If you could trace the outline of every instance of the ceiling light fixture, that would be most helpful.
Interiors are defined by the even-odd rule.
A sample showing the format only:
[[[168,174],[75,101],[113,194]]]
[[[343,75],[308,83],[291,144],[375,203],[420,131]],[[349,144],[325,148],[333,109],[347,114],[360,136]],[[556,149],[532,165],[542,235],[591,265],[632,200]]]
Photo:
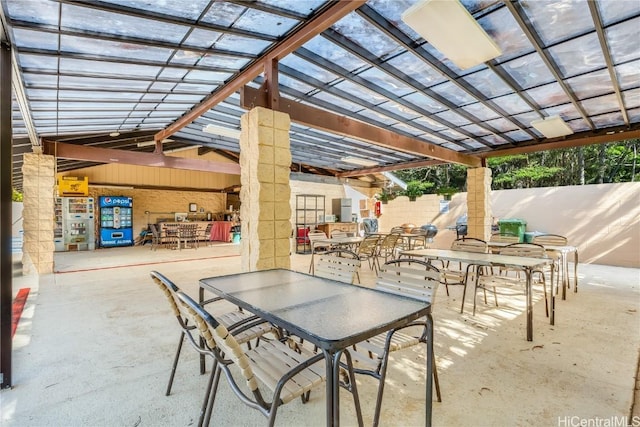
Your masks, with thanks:
[[[108,135],[111,137],[116,137],[120,136],[120,132],[116,131],[114,132],[112,132]]]
[[[459,0],[426,0],[417,3],[405,11],[402,15],[402,20],[438,50],[451,60],[455,65],[464,70],[485,62],[498,56],[502,53],[499,47],[484,30],[462,4]]]
[[[532,121],[530,125],[541,133],[547,138],[554,138],[569,135],[574,133],[572,129],[565,123],[561,117],[557,116],[552,116],[541,119]]]
[[[211,124],[207,124],[209,125],[204,126],[202,130],[203,132],[221,136],[225,136],[230,138],[239,139],[241,131],[237,129],[229,128],[218,126]]]
[[[369,167],[373,166],[378,165],[378,162],[371,160],[352,156],[348,156],[346,157],[342,157],[340,160],[343,162],[349,163],[357,165]]]

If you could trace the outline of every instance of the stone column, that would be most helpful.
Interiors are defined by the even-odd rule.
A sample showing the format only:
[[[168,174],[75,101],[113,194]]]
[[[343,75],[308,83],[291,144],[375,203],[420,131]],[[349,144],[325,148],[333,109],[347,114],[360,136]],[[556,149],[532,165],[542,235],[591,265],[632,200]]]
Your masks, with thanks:
[[[53,273],[54,235],[54,208],[55,186],[55,160],[53,156],[35,153],[26,153],[23,157],[23,164],[22,169],[23,177],[23,269],[26,273],[34,269],[39,274]]]
[[[241,254],[243,271],[252,271],[276,268],[290,268],[290,249],[291,225],[290,188],[289,179],[291,158],[289,132],[290,119],[287,114],[260,107],[256,107],[242,116],[240,142],[241,190],[240,194],[241,206]]]
[[[491,235],[492,215],[490,200],[492,176],[492,172],[490,168],[469,168],[467,171],[467,218],[468,232],[467,237],[471,237],[489,241]]]

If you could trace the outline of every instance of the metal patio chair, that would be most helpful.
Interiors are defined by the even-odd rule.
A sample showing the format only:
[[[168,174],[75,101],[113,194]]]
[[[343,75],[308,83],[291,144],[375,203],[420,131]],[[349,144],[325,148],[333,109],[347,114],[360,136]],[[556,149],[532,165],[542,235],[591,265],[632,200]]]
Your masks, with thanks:
[[[356,345],[352,353],[354,358],[365,365],[369,364],[368,368],[354,367],[355,372],[376,378],[379,382],[373,426],[378,426],[388,364],[389,353],[399,351],[426,342],[426,323],[424,319],[418,319],[410,324],[378,335]],[[426,302],[433,303],[437,289],[440,283],[440,270],[425,261],[405,258],[388,261],[380,267],[380,273],[375,286],[378,290],[421,300]],[[434,357],[433,362],[433,380],[435,384],[437,401],[442,402],[435,360]],[[416,329],[404,332],[403,329],[416,326],[421,326],[419,334]],[[367,358],[374,361],[372,366],[368,362]]]
[[[349,250],[343,249],[336,249],[321,254],[318,258],[317,264],[314,270],[314,275],[346,283],[353,284],[356,279],[360,282],[358,272],[361,262],[357,254]]]
[[[236,339],[219,320],[206,311],[187,295],[177,291],[176,295],[180,303],[181,309],[197,328],[200,337],[204,339],[204,347],[200,347],[191,329],[187,331],[189,341],[200,353],[213,358],[214,366],[206,390],[198,426],[209,425],[212,414],[221,373],[223,373],[232,391],[246,405],[257,410],[268,418],[268,425],[273,427],[279,407],[299,397],[306,403],[312,390],[323,385],[326,380],[324,354],[292,350],[287,343],[276,340],[266,342],[245,353]],[[355,384],[354,372],[351,368],[349,372],[359,425],[363,425],[359,401]],[[267,400],[260,386],[269,390],[272,394],[271,401]],[[239,383],[244,384],[249,392],[244,391]],[[239,368],[233,370],[234,365]]]
[[[568,240],[565,236],[554,234],[542,234],[533,236],[532,243],[538,244],[544,246],[565,246],[568,244]],[[554,263],[555,272],[556,271],[559,273],[557,275],[556,290],[559,285],[560,281],[560,272],[567,273],[569,269],[564,265],[560,265],[562,259],[561,254],[553,252],[552,258]],[[566,280],[567,286],[570,284],[570,280]]]
[[[181,329],[181,333],[176,351],[168,384],[165,395],[170,395],[171,390],[184,339],[186,334],[195,328],[193,324],[189,324],[188,319],[183,316],[179,309],[175,295],[181,289],[163,274],[153,270],[150,274],[155,284],[161,289],[169,303],[173,313],[176,317]],[[244,325],[248,322],[252,322],[259,318],[250,313],[238,310],[235,310],[218,316],[219,321],[223,323],[228,329],[233,330]],[[246,343],[250,349],[252,340],[258,340],[265,334],[274,330],[269,323],[262,322],[242,331],[236,335],[236,340],[240,343]],[[204,302],[203,305],[221,300],[221,298],[214,298]]]
[[[370,268],[377,274],[377,263],[376,258],[378,254],[378,245],[380,238],[378,235],[370,235],[365,237],[358,247],[357,252],[356,252],[360,260],[367,260]]]
[[[474,267],[471,265],[463,265],[463,263],[454,263],[447,261],[442,263],[442,279],[448,297],[449,295],[448,285],[463,285],[463,292],[461,306],[461,313],[463,312],[468,280],[474,273]],[[454,250],[470,252],[484,253],[488,253],[488,245],[484,240],[472,238],[461,238],[453,241],[450,249]]]

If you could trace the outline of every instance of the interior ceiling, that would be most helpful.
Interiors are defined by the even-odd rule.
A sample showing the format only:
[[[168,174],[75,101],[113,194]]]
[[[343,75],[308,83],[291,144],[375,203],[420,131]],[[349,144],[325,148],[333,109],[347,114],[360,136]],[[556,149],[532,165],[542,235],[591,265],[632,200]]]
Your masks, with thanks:
[[[49,141],[151,153],[155,146],[138,143],[161,141],[165,151],[196,145],[203,151],[214,150],[231,159],[237,159],[239,146],[237,138],[207,134],[201,131],[207,123],[239,130],[241,115],[247,111],[241,104],[240,88],[257,89],[278,83],[279,96],[271,108],[290,108],[301,117],[294,118],[290,134],[294,170],[340,176],[353,176],[450,161],[467,164],[487,156],[619,140],[640,135],[640,1],[523,1],[461,0],[464,6],[502,49],[500,57],[462,71],[403,22],[401,16],[416,0],[379,0],[336,2],[320,0],[190,1],[112,0],[2,0],[3,38],[12,45],[14,54],[13,147],[13,185],[22,188],[22,155]],[[571,136],[548,140],[530,125],[535,119],[559,114],[575,132]],[[59,172],[99,164],[99,159],[56,159]],[[345,155],[372,160],[378,166],[366,168],[341,161]]]

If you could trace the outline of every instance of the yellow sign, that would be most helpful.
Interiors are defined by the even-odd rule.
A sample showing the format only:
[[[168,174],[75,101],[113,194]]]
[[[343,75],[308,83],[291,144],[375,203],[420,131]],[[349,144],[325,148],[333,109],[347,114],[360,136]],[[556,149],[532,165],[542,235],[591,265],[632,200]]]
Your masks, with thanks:
[[[58,178],[58,190],[59,196],[88,196],[88,177],[78,177],[64,176]]]

